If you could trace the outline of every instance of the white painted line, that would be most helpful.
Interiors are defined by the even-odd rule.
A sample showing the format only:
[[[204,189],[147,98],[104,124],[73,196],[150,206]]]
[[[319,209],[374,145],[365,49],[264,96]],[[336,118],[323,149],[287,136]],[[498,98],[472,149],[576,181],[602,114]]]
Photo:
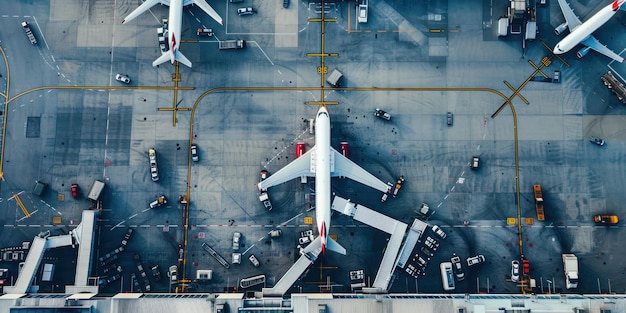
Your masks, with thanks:
[[[253,243],[250,247],[243,252],[242,251],[242,256],[244,255],[251,249],[256,245],[254,244]]]
[[[43,32],[42,32],[37,20],[36,17],[33,16],[33,18],[37,27],[39,31],[38,34],[43,40],[46,46],[46,49],[49,50],[50,50],[46,40]]]
[[[275,65],[271,60],[269,57],[260,46],[256,41],[248,41],[248,43],[254,43],[265,56],[269,62],[273,65]]]
[[[123,224],[125,221],[122,221],[120,222],[111,228],[110,231],[111,231]]]
[[[137,216],[138,214],[137,213],[133,215],[128,218],[129,220]]]

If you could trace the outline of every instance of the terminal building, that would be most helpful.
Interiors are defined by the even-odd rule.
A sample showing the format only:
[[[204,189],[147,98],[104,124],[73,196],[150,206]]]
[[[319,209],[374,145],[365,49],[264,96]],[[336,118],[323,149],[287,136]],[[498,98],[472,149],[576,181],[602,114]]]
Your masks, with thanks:
[[[485,312],[524,313],[528,312],[581,313],[593,312],[597,313],[626,312],[626,295],[556,295],[452,294],[293,294],[287,297],[267,298],[245,298],[243,294],[146,294],[126,293],[105,297],[88,293],[74,294],[6,294],[0,298],[0,313],[19,312],[92,312],[103,313],[132,312],[136,313],[151,312],[184,312],[188,313],[203,312],[232,312],[249,313],[253,312],[282,313],[395,313],[417,312],[422,313],[481,313]]]

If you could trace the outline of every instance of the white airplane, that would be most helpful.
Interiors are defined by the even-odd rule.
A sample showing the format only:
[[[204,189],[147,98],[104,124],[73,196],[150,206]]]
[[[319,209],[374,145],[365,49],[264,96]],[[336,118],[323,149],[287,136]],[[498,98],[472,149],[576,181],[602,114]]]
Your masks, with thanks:
[[[579,20],[565,0],[557,0],[562,11],[566,21],[555,29],[555,33],[559,35],[568,27],[571,33],[560,41],[555,47],[553,51],[554,54],[562,54],[568,52],[580,43],[586,46],[577,52],[577,57],[582,58],[592,49],[619,62],[623,62],[624,58],[615,53],[599,42],[592,34],[597,29],[607,22],[616,13],[618,9],[622,9],[622,5],[626,0],[616,0],[602,9],[585,22],[583,23]]]
[[[169,50],[163,53],[161,57],[157,58],[152,64],[154,66],[164,63],[169,60],[173,65],[175,60],[189,67],[192,67],[192,63],[179,51],[179,46],[181,38],[182,12],[183,7],[193,3],[199,7],[220,24],[223,25],[222,19],[218,13],[204,0],[147,0],[128,15],[122,22],[122,25],[135,18],[155,5],[159,3],[170,7],[169,12],[168,28],[169,34],[168,38]]]
[[[315,177],[315,194],[316,220],[319,236],[304,251],[312,251],[319,248],[324,255],[326,248],[345,255],[347,250],[328,236],[329,232],[331,215],[331,176],[335,177],[339,176],[346,177],[383,192],[389,192],[389,186],[332,148],[330,144],[330,123],[329,114],[325,106],[321,106],[317,113],[315,121],[315,146],[310,150],[258,184],[257,187],[259,191],[265,190],[270,187],[301,176]]]

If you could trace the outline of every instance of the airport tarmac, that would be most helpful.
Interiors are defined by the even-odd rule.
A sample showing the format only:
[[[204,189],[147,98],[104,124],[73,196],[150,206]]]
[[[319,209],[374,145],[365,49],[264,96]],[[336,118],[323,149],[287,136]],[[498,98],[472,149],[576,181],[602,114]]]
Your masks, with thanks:
[[[95,259],[119,246],[128,226],[136,230],[120,260],[124,279],[103,288],[103,294],[132,290],[131,274],[137,270],[132,255],[139,252],[145,268],[159,264],[163,280],[152,283],[152,291],[164,292],[176,290],[167,282],[166,269],[176,263],[185,279],[194,280],[198,269],[214,270],[211,282],[189,282],[188,290],[212,292],[232,291],[243,278],[265,273],[267,288],[277,282],[299,255],[296,247],[300,231],[315,228],[306,217],[315,217],[310,196],[313,185],[292,181],[269,190],[274,210],[267,212],[258,200],[256,187],[261,169],[275,172],[295,158],[295,143],[302,140],[310,150],[314,142],[308,123],[318,109],[303,102],[321,100],[319,91],[304,88],[320,86],[319,59],[305,54],[320,52],[320,25],[306,20],[316,16],[313,4],[293,0],[287,10],[277,2],[246,1],[258,14],[240,17],[226,0],[211,4],[225,20],[223,28],[197,8],[184,8],[181,50],[193,63],[193,68],[179,67],[180,85],[194,90],[177,90],[177,107],[196,111],[178,111],[174,127],[172,112],[158,109],[173,107],[174,66],[166,63],[155,69],[150,64],[160,54],[155,30],[168,10],[160,5],[125,26],[120,20],[139,4],[135,1],[100,1],[78,4],[60,0],[47,3],[8,2],[2,9],[0,41],[11,72],[0,68],[0,82],[10,80],[2,162],[3,180],[0,184],[0,247],[19,245],[45,229],[60,235],[79,223],[81,210],[91,207],[85,195],[96,178],[106,182],[101,219],[98,223]],[[564,55],[569,67],[554,58],[545,73],[561,70],[561,84],[530,82],[519,92],[530,104],[514,99],[518,141],[516,146],[513,114],[509,108],[490,118],[505,101],[512,93],[503,80],[517,88],[533,71],[529,61],[539,64],[548,53],[539,40],[553,46],[558,41],[552,29],[564,20],[555,0],[538,9],[539,37],[522,50],[521,37],[496,38],[497,17],[506,12],[506,3],[489,8],[489,1],[416,2],[412,1],[371,1],[368,24],[356,24],[352,3],[331,3],[328,16],[338,21],[326,25],[325,51],[339,56],[324,58],[329,70],[339,68],[345,75],[343,87],[364,90],[325,90],[325,99],[341,103],[330,107],[333,147],[338,150],[340,140],[350,142],[350,158],[383,181],[393,182],[401,174],[406,180],[397,198],[380,203],[381,194],[352,181],[333,179],[333,192],[409,224],[421,202],[427,202],[435,213],[427,221],[448,233],[426,269],[426,276],[416,280],[399,269],[389,292],[442,292],[439,264],[456,254],[463,258],[483,253],[488,262],[468,270],[456,293],[520,293],[520,287],[509,281],[512,260],[521,258],[518,227],[506,224],[509,217],[518,218],[515,146],[518,152],[522,249],[540,293],[552,280],[558,292],[593,293],[626,291],[625,261],[619,244],[626,235],[622,227],[595,226],[591,216],[602,213],[622,214],[625,169],[621,162],[626,146],[623,118],[626,110],[602,84],[600,78],[610,60],[593,52],[578,60],[574,52]],[[330,231],[348,251],[346,257],[330,252],[315,263],[290,292],[319,291],[350,292],[348,272],[362,268],[372,282],[389,235],[335,213]],[[594,35],[615,51],[622,51],[624,13],[619,13]],[[560,253],[573,252],[580,258],[581,285],[575,290],[565,290]],[[200,247],[206,242],[230,263],[233,232],[242,232],[243,263],[226,269]],[[542,184],[546,209],[546,221],[536,221],[531,185]],[[178,201],[189,185],[190,199],[185,262],[179,261],[178,244],[184,244],[185,209]],[[594,0],[584,3],[573,1],[574,11],[584,20],[607,2]],[[62,289],[74,272],[66,266],[58,268],[49,291]],[[218,51],[216,40],[246,39],[246,50]],[[160,181],[150,180],[147,150],[157,149]],[[18,22],[29,20],[40,43],[32,47]],[[130,75],[132,89],[112,90],[107,86],[126,87],[113,79],[117,72]],[[188,173],[190,137],[199,147],[200,162],[192,162]],[[45,257],[65,263],[73,261],[73,254],[50,251]],[[31,194],[35,179],[49,184],[42,198]],[[149,210],[149,203],[162,194],[169,198],[168,206]],[[378,107],[392,114],[391,122],[375,118],[372,113]],[[195,37],[197,27],[211,27],[215,37]],[[30,215],[28,219],[11,197],[19,195]],[[587,141],[592,136],[602,137],[608,143],[601,148]],[[81,188],[79,199],[72,199],[69,187],[76,182]],[[473,171],[468,165],[473,155],[480,156],[481,166]],[[246,259],[253,253],[262,264],[257,269]],[[271,240],[268,232],[280,228],[283,236]],[[453,126],[446,125],[446,112],[455,113]],[[1,262],[15,275],[18,263]],[[19,93],[43,86],[49,87],[14,98]],[[53,217],[62,217],[59,225],[53,225]]]

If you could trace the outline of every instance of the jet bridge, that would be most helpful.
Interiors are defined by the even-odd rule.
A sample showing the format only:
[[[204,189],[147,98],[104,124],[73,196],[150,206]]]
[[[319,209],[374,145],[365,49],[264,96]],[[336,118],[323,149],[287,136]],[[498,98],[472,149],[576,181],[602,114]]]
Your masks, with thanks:
[[[335,195],[331,208],[340,213],[353,217],[353,219],[378,229],[391,235],[373,284],[371,288],[363,288],[364,291],[369,290],[373,292],[386,292],[391,283],[391,281],[395,267],[398,262],[402,243],[407,228],[406,224],[363,206],[351,202],[347,199]],[[414,247],[405,244],[402,249],[411,249]]]
[[[74,241],[79,243],[79,248],[75,286],[67,286],[66,293],[77,293],[87,291],[98,293],[98,286],[87,286],[87,276],[90,270],[90,266],[93,244],[93,231],[96,211],[88,210],[83,210],[81,223],[72,231],[68,235],[52,236],[39,235],[34,238],[22,269],[16,281],[14,286],[4,286],[4,292],[8,294],[17,294],[34,293],[38,291],[38,286],[31,286],[35,275],[46,250],[59,247],[74,245]]]
[[[399,221],[377,212],[361,205],[353,203],[346,199],[335,196],[332,204],[331,209],[352,217],[356,220],[387,233],[391,235],[386,248],[382,261],[371,288],[363,288],[364,291],[377,292],[386,292],[390,286],[396,264],[401,261],[400,255],[404,255],[403,251],[407,250],[410,252],[413,248],[419,237],[424,230],[426,224],[417,220],[412,227],[413,231],[409,233],[406,241],[403,246],[403,241],[408,225]],[[295,282],[317,258],[321,250],[317,250],[309,251],[305,248],[302,255],[279,281],[271,288],[263,288],[262,292],[264,296],[283,296]],[[319,236],[316,240],[320,240]]]

